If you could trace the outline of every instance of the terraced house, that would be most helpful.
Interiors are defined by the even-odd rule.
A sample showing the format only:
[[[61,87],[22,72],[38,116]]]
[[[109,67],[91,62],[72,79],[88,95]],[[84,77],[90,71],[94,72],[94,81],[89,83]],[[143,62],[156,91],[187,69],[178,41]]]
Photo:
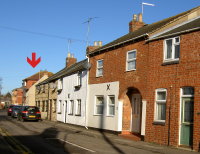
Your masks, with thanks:
[[[198,7],[152,24],[147,25],[143,22],[141,14],[133,16],[133,20],[129,24],[129,33],[97,49],[87,52],[91,66],[89,73],[89,83],[88,114],[88,126],[103,129],[119,132],[123,136],[131,138],[135,140],[143,140],[149,142],[153,142],[166,145],[187,147],[195,150],[199,150],[200,138],[200,123],[197,121],[200,121],[199,80],[200,71],[199,67],[200,41],[200,7]]]

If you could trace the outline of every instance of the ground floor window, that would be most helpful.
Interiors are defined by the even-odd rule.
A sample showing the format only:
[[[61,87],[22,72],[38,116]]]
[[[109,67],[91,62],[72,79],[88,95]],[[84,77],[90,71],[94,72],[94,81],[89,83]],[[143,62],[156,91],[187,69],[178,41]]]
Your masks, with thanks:
[[[107,112],[108,116],[114,116],[115,114],[115,96],[113,95],[109,96],[108,95],[107,102]]]
[[[102,96],[96,96],[95,103],[95,114],[98,115],[102,115],[103,114],[104,106],[104,97]]]
[[[69,113],[67,114],[72,115],[73,115],[74,105],[74,100],[70,100],[69,105]]]
[[[162,88],[163,89],[159,88],[161,89],[156,89],[156,95],[155,110],[155,121],[165,122],[166,118],[166,102],[167,94],[167,90]]]
[[[57,109],[58,113],[61,113],[62,100],[59,100],[58,103]]]
[[[79,115],[80,117],[81,113],[81,99],[77,99],[76,104],[76,108],[75,115]]]

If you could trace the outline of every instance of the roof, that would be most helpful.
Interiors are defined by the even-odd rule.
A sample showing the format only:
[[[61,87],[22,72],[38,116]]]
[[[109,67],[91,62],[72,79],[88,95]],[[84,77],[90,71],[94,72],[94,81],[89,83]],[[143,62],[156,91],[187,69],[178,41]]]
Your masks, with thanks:
[[[145,25],[137,30],[133,32],[131,32],[111,42],[87,54],[90,55],[95,53],[101,51],[114,47],[115,47],[124,43],[135,40],[136,39],[143,37],[148,36],[148,33],[153,32],[156,30],[161,28],[167,24],[172,22],[173,21],[174,21],[180,17],[181,17],[188,14],[194,10],[198,8],[199,8],[199,6],[190,10],[179,14],[165,19],[148,25]]]
[[[200,17],[197,18],[191,21],[180,25],[172,29],[167,31],[167,32],[162,33],[154,38],[153,38],[149,40],[154,40],[162,38],[167,37],[174,35],[180,34],[182,33],[186,33],[188,32],[200,30]]]
[[[40,78],[46,74],[49,76],[52,76],[54,74],[51,72],[45,71],[41,71],[39,72],[38,72],[31,76],[27,78],[23,79],[23,81],[31,80],[35,80],[36,81],[40,79]]]
[[[89,65],[87,59],[83,60],[70,66],[71,67],[66,67],[56,73],[47,79],[42,82],[41,81],[38,85],[37,83],[37,86],[40,85],[48,83],[56,80],[65,76],[68,76],[77,72],[80,71],[88,69]]]

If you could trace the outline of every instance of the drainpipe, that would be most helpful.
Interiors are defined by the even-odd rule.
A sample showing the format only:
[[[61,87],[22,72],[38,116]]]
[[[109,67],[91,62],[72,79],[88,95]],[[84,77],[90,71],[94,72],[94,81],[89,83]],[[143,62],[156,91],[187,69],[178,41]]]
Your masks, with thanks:
[[[90,86],[88,86],[89,82],[88,84],[89,76],[89,68],[85,69],[87,70],[87,74],[86,77],[87,75],[86,80],[86,95],[85,108],[85,128],[88,129],[87,124],[87,109],[88,103],[89,97],[88,99],[89,95],[88,93],[89,93],[88,87]],[[87,55],[86,56],[88,63],[89,66],[89,59]],[[88,66],[87,65],[87,67],[88,67]]]
[[[171,117],[170,119],[171,115],[171,108],[172,94],[172,84],[170,87],[170,98],[169,107],[169,111],[168,124],[168,147],[170,144],[170,121]]]
[[[47,93],[48,91],[48,96],[47,101],[48,99],[47,105],[48,109],[47,107],[47,121],[49,117],[49,116],[48,112],[49,114],[49,105],[50,107],[49,100],[49,91],[50,83],[48,83],[48,88]]]

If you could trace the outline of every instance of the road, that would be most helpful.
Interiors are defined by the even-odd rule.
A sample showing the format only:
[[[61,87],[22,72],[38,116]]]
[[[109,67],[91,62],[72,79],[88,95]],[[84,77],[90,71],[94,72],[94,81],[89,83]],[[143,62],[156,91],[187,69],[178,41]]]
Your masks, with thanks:
[[[0,127],[8,133],[11,137],[15,139],[29,150],[28,153],[45,154],[49,154],[54,153],[58,154],[67,153],[78,153],[82,154],[87,153],[107,153],[111,154],[120,153],[133,153],[133,148],[128,146],[122,145],[115,145],[111,143],[107,140],[96,138],[80,134],[78,131],[67,129],[57,128],[53,127],[47,123],[42,121],[40,122],[36,122],[30,121],[22,122],[7,116],[5,111],[1,110],[0,113]],[[134,152],[141,153],[145,153],[145,150],[139,149]]]
[[[192,152],[181,150],[173,149],[166,147],[152,145],[144,142],[143,143],[130,141],[128,140],[124,140],[115,135],[112,139],[107,137],[105,134],[99,134],[102,136],[100,137],[93,135],[84,134],[83,127],[81,131],[81,129],[74,129],[69,127],[65,124],[56,125],[51,122],[46,121],[36,122],[30,121],[22,122],[7,116],[5,110],[0,110],[0,128],[5,135],[4,138],[10,145],[15,152],[14,153],[53,154],[53,153],[58,154],[68,153],[71,154],[88,154],[92,153],[107,154],[143,154],[166,153],[175,153],[180,154],[190,153]],[[122,144],[122,140],[126,144]]]

